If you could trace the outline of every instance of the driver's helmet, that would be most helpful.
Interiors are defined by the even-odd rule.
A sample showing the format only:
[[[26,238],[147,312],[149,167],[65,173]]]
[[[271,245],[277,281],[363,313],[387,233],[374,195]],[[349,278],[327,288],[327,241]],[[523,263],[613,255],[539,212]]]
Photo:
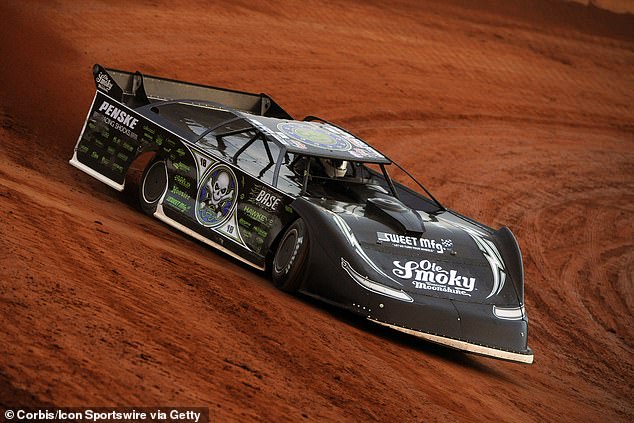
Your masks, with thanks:
[[[348,163],[347,161],[335,159],[323,159],[323,158],[319,160],[323,166],[328,177],[332,178],[337,177],[342,177],[346,174]]]

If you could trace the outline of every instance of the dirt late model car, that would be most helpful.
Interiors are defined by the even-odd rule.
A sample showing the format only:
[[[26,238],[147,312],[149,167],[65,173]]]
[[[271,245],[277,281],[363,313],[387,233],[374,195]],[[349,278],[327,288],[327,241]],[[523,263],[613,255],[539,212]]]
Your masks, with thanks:
[[[523,265],[517,241],[506,226],[496,231],[443,207],[421,184],[409,181],[410,175],[364,141],[337,126],[312,116],[298,122],[268,96],[222,89],[93,66],[97,91],[70,163],[116,190],[123,191],[132,165],[144,156],[147,164],[137,186],[140,209],[171,226],[262,271],[269,272],[275,285],[285,291],[302,293],[357,313],[379,324],[460,350],[530,364],[534,356],[527,344],[528,321],[524,306]],[[390,177],[389,170],[407,176],[409,182],[398,182]]]

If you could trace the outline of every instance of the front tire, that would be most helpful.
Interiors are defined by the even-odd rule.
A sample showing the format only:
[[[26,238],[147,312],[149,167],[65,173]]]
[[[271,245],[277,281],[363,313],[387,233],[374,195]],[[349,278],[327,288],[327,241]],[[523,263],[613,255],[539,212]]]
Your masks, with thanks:
[[[153,215],[157,208],[158,203],[167,189],[168,180],[166,163],[162,159],[151,163],[145,170],[142,176],[139,188],[139,203],[142,211],[146,214]]]
[[[303,219],[299,218],[292,223],[285,232],[279,243],[274,257],[272,263],[272,277],[274,285],[281,290],[288,292],[295,292],[300,286],[303,279],[309,248],[309,241],[307,229]]]

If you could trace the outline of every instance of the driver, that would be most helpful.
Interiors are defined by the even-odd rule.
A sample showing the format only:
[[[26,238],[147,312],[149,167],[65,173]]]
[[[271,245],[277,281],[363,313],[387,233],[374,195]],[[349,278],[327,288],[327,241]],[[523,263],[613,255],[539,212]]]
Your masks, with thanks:
[[[322,165],[327,176],[331,178],[337,178],[345,176],[348,166],[348,161],[335,159],[325,159],[321,158],[320,162]]]
[[[314,162],[311,168],[311,174],[318,176],[326,176],[329,178],[339,178],[345,176],[348,169],[348,161],[337,159],[330,159],[320,158],[318,161]],[[309,157],[305,156],[301,156],[292,161],[290,166],[296,175],[302,178],[308,164]]]

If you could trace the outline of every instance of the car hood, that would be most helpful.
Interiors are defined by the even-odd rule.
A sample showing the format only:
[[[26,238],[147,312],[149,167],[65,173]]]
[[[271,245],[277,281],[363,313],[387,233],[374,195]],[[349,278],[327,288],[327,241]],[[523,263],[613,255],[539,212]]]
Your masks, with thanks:
[[[328,211],[340,231],[346,236],[351,248],[352,258],[341,257],[350,261],[349,269],[356,265],[354,271],[377,282],[405,292],[413,296],[420,295],[438,297],[467,302],[487,303],[502,306],[517,306],[523,303],[523,274],[521,270],[521,257],[519,266],[506,264],[520,256],[515,240],[506,228],[507,236],[470,220],[451,211],[446,211],[434,215],[408,208],[397,200],[391,199],[370,199],[363,205],[319,200],[319,206]]]

